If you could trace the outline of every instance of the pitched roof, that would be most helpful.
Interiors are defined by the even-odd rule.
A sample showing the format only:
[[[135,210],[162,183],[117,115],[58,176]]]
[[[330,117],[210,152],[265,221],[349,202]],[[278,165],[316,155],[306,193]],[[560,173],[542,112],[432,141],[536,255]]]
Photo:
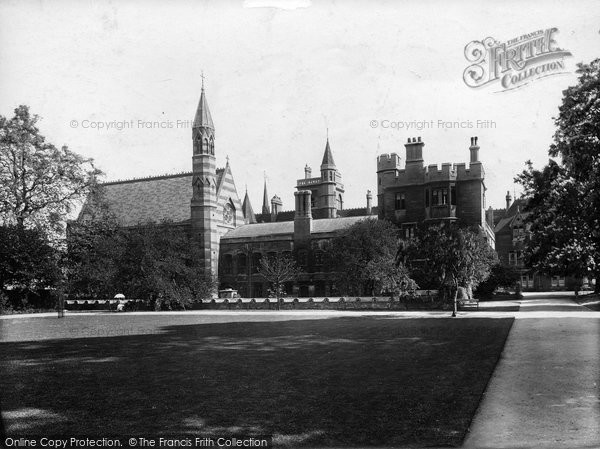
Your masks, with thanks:
[[[263,236],[290,235],[294,233],[294,221],[284,221],[282,222],[264,223],[250,224],[239,227],[230,231],[221,238],[222,239],[250,238]],[[325,233],[329,233],[341,230],[356,223],[365,219],[373,219],[373,216],[361,216],[359,217],[331,218],[332,219],[317,219],[312,221],[312,234]]]
[[[495,226],[494,231],[496,233],[503,229],[507,224],[511,223],[513,219],[516,215],[520,213],[524,218],[529,214],[522,212],[524,208],[527,204],[527,200],[523,198],[519,198],[514,201]]]
[[[174,222],[183,222],[191,219],[190,203],[192,195],[192,172],[103,183],[101,187],[103,197],[109,210],[123,226],[133,226],[150,222],[156,223],[167,220]],[[217,169],[217,184],[219,184],[225,169]],[[87,204],[82,210],[82,215],[87,207],[94,207]]]
[[[204,88],[201,89],[201,95],[193,124],[193,128],[200,127],[205,127],[214,130],[214,127],[211,115],[208,106],[205,95]]]
[[[333,159],[332,153],[330,147],[329,140],[327,139],[326,145],[322,162],[321,166],[327,165],[335,167],[335,163]]]

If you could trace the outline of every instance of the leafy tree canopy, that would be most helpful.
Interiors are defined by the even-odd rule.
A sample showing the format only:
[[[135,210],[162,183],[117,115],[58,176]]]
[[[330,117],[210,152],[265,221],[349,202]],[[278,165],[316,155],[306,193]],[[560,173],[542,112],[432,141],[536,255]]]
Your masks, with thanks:
[[[332,267],[336,274],[336,284],[339,290],[344,294],[360,295],[365,294],[378,294],[383,292],[396,293],[403,285],[407,285],[410,280],[407,271],[394,263],[399,243],[399,229],[389,221],[381,220],[366,219],[354,224],[346,229],[333,239],[328,250],[328,256]]]
[[[33,292],[37,290],[52,287],[56,284],[60,273],[58,267],[57,253],[49,243],[44,233],[37,229],[29,229],[21,228],[15,225],[0,226],[0,291],[11,287]]]
[[[42,136],[37,126],[40,117],[31,114],[28,107],[22,105],[15,109],[15,116],[9,119],[0,115],[0,220],[6,224],[15,224],[20,227],[36,227],[49,231],[58,231],[62,230],[66,217],[86,194],[101,172],[94,167],[91,159],[87,159],[71,151],[67,147],[57,148]]]
[[[397,256],[398,263],[404,263],[410,270],[417,282],[428,283],[427,287],[440,289],[451,288],[456,293],[459,286],[475,287],[489,276],[491,268],[497,260],[497,255],[485,240],[478,229],[465,228],[455,224],[449,225],[437,225],[423,224],[417,227],[414,237],[405,242],[399,249]]]
[[[565,90],[555,123],[557,128],[548,154],[552,157],[547,165],[540,170],[535,169],[529,160],[526,168],[516,179],[523,187],[528,203],[525,210],[531,212],[527,219],[530,225],[530,240],[526,253],[526,260],[534,268],[546,274],[564,274],[578,277],[589,276],[600,278],[600,58],[588,64],[578,64],[578,83]]]

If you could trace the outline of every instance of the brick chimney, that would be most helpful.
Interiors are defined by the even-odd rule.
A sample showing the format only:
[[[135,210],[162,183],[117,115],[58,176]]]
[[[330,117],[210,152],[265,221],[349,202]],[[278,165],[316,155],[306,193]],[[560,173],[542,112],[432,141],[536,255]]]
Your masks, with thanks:
[[[417,138],[409,138],[405,145],[406,151],[406,164],[417,164],[423,167],[423,151],[424,141],[423,143],[420,136]]]

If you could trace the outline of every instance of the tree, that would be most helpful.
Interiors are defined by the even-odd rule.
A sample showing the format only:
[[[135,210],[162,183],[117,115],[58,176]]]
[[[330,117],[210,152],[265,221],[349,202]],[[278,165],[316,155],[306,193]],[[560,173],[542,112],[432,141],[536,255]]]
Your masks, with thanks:
[[[186,308],[200,300],[211,296],[216,286],[214,279],[204,275],[198,262],[201,258],[198,247],[183,228],[167,221],[159,224],[149,223],[131,228],[122,228],[105,217],[103,220],[82,221],[69,227],[68,282],[70,294],[88,297],[112,297],[117,293],[122,293],[129,298],[143,298],[154,308]]]
[[[453,292],[454,311],[453,316],[456,312],[456,304],[459,286],[474,288],[488,277],[492,266],[497,260],[497,255],[484,239],[479,230],[461,227],[453,224],[447,225],[431,225],[423,224],[417,228],[415,234],[398,253],[397,259],[406,263],[411,271],[411,275],[417,279],[432,279],[437,285],[438,290],[448,288]]]
[[[520,278],[520,274],[518,270],[513,267],[504,265],[498,262],[491,268],[489,277],[478,285],[477,289],[477,293],[485,297],[491,297],[497,288],[513,288]]]
[[[77,201],[84,197],[101,172],[94,167],[91,159],[87,159],[69,150],[66,146],[58,149],[41,135],[37,126],[39,119],[38,115],[31,115],[27,106],[22,105],[15,109],[15,115],[10,120],[0,115],[0,219],[6,224],[14,224],[20,228],[35,227],[55,231],[61,230],[66,216],[71,212]]]
[[[302,273],[302,269],[298,267],[295,261],[291,258],[278,253],[278,254],[274,256],[261,258],[258,269],[259,273],[271,284],[272,290],[277,298],[278,308],[284,292],[284,283],[296,280]]]
[[[49,243],[44,233],[37,229],[24,229],[12,224],[7,226],[0,226],[0,294],[8,288],[17,289],[23,293],[21,301],[25,302],[29,294],[34,294],[41,290],[53,287],[56,283],[59,277],[57,254],[55,250]]]
[[[577,277],[592,276],[600,280],[600,58],[588,64],[578,64],[578,83],[563,91],[563,97],[555,123],[557,129],[554,135],[554,141],[549,150],[549,156],[560,160],[550,159],[548,164],[540,170],[534,169],[531,162],[527,161],[527,167],[516,179],[524,188],[524,194],[528,201],[525,211],[530,212],[527,219],[531,236],[525,254],[527,263],[540,272],[551,275],[559,274]],[[596,282],[596,289],[600,292],[600,282]]]
[[[381,220],[365,219],[354,224],[345,229],[338,235],[332,239],[328,252],[328,257],[335,274],[336,285],[342,293],[355,295],[368,294],[378,294],[385,291],[395,293],[405,283],[409,281],[407,271],[395,264],[395,256],[397,252],[399,243],[399,229],[389,221]]]
[[[374,287],[374,291],[379,294],[385,292],[394,296],[398,296],[402,292],[414,290],[418,288],[418,284],[410,277],[410,273],[405,265],[396,263],[395,258],[390,253],[377,257],[369,262],[366,267],[366,277],[372,280]]]

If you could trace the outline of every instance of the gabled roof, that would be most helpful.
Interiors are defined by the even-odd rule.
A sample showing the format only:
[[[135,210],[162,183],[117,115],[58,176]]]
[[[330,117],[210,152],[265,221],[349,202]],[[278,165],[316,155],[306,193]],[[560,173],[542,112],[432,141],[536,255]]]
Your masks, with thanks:
[[[294,221],[284,221],[282,222],[264,223],[250,224],[239,227],[230,231],[220,239],[223,240],[241,238],[250,238],[263,236],[288,235],[293,235],[294,231]],[[374,219],[374,216],[361,216],[357,217],[334,218],[328,219],[317,219],[312,221],[312,234],[327,233],[335,232],[343,229],[365,219]]]
[[[335,163],[333,159],[332,153],[330,147],[329,140],[327,139],[326,145],[325,149],[321,166],[323,166],[327,165],[333,167],[335,167]]]
[[[190,220],[191,216],[190,204],[192,195],[192,172],[111,182],[101,183],[102,197],[110,211],[122,226],[134,226],[151,222],[157,223],[167,220],[177,223]],[[218,169],[217,174],[217,185],[221,185],[224,169]],[[95,205],[86,203],[82,209],[80,216],[85,213],[86,209]]]
[[[496,233],[503,229],[506,226],[511,223],[516,215],[519,214],[523,217],[527,217],[528,213],[523,213],[522,211],[527,204],[527,200],[523,198],[519,198],[514,201],[509,208],[504,214],[501,220],[495,225],[494,232]]]
[[[214,127],[211,115],[208,106],[205,94],[204,89],[202,86],[201,95],[193,124],[193,128],[200,127],[211,128],[214,132]]]

